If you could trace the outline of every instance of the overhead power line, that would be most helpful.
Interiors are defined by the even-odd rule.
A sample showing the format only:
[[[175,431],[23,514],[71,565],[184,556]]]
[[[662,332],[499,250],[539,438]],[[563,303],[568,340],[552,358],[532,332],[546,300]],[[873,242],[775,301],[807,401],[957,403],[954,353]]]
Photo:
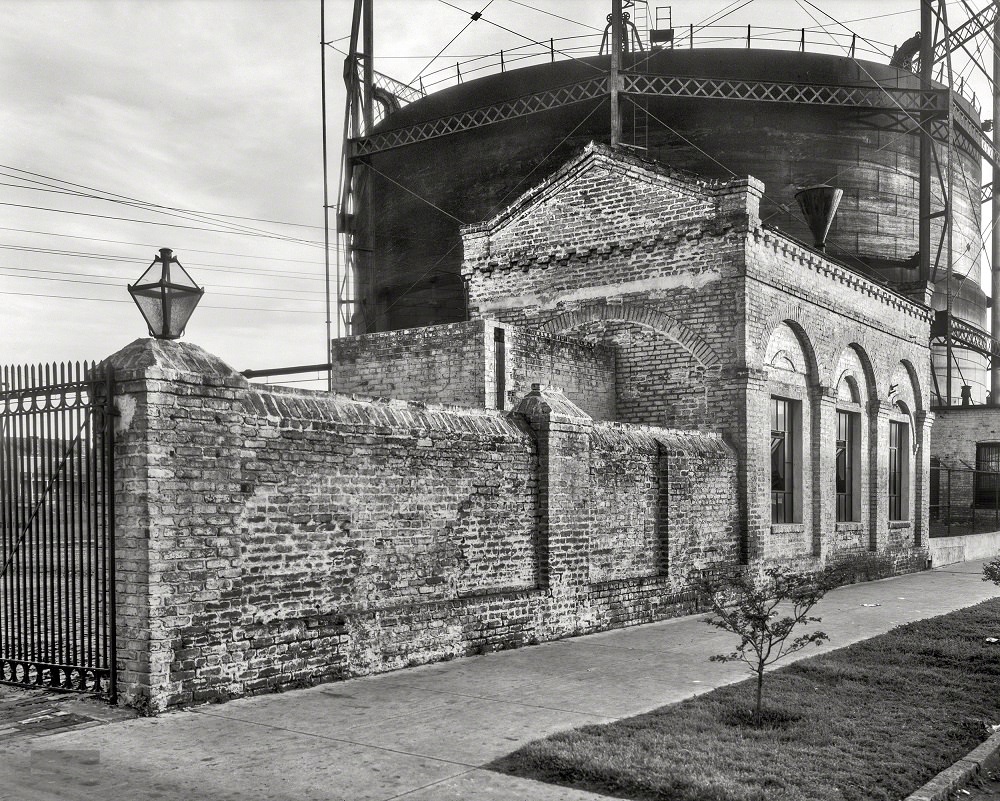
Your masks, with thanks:
[[[62,188],[63,185],[98,193],[94,199],[120,204],[197,222],[204,222],[226,227],[215,230],[221,231],[242,232],[292,242],[315,244],[322,247],[320,243],[280,234],[262,229],[217,219],[219,215],[185,210],[145,201],[125,195],[104,190],[7,165],[0,164],[0,167],[44,179],[55,184],[55,188]],[[22,178],[21,180],[42,183],[31,179]]]
[[[27,204],[20,204],[8,202],[0,202],[0,205],[17,208],[21,208],[95,218],[181,229],[248,236],[285,241],[291,243],[323,248],[323,243],[314,241],[291,238],[273,234],[205,227],[130,218],[46,207]]]

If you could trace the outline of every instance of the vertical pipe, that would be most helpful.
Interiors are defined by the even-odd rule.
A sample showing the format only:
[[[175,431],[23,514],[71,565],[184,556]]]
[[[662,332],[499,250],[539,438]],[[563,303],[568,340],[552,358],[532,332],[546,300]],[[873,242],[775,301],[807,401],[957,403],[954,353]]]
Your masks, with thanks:
[[[850,56],[852,59],[855,57],[856,47],[856,34],[852,34],[852,41],[850,51]]]
[[[554,42],[554,38],[550,38],[550,59],[553,64],[555,60]]]
[[[611,123],[610,140],[613,147],[619,145],[621,141],[621,114],[619,94],[619,84],[621,65],[622,26],[622,0],[612,0],[611,39],[611,59],[610,64],[609,87],[611,111]]]
[[[803,27],[801,30],[800,47],[800,51],[804,53],[805,51],[805,30]]]
[[[992,173],[993,182],[991,208],[992,220],[991,243],[991,295],[992,299],[991,320],[991,335],[996,340],[1000,340],[1000,276],[1000,170],[994,165]],[[993,125],[992,138],[995,152],[1000,152],[1000,84],[1000,15],[993,24]],[[1000,360],[994,357],[991,362],[990,384],[991,388],[990,401],[992,405],[1000,405]]]
[[[946,71],[947,130],[946,151],[947,155],[946,174],[946,195],[944,207],[945,215],[944,220],[946,239],[946,306],[948,314],[949,335],[946,341],[948,369],[947,377],[949,404],[952,396],[952,363],[954,359],[953,339],[950,334],[953,305],[952,287],[954,252],[953,246],[955,173],[954,166],[954,147],[953,80],[954,76],[950,49],[946,49],[945,61]],[[939,12],[943,39],[947,40],[950,34],[947,18],[947,0],[938,0]]]
[[[747,49],[750,49],[751,45],[751,27],[748,23],[747,28]]]
[[[323,191],[324,247],[325,309],[326,313],[325,344],[326,362],[331,365],[328,369],[327,384],[328,391],[332,391],[333,378],[332,373],[331,283],[330,262],[329,190],[328,185],[329,172],[328,163],[327,111],[326,102],[326,76],[325,57],[326,53],[325,30],[325,0],[320,1],[321,52],[321,92]]]
[[[689,24],[689,49],[694,49],[694,31],[693,24]]]

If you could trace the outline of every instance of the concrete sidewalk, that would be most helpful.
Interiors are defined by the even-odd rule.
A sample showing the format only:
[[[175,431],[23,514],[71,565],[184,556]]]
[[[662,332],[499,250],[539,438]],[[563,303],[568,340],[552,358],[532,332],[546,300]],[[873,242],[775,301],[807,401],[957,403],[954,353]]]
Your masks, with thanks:
[[[530,741],[564,729],[634,715],[747,677],[741,666],[707,662],[709,655],[731,648],[733,637],[706,626],[701,616],[674,620],[310,688],[105,725],[0,743],[0,799],[7,801],[107,801],[111,799],[182,801],[253,799],[257,801],[447,799],[597,799],[601,796],[496,774],[480,767]],[[841,588],[830,593],[817,609],[831,643],[805,652],[806,657],[876,635],[900,624],[949,612],[1000,594],[994,585],[981,581],[982,562],[970,562],[908,576]]]

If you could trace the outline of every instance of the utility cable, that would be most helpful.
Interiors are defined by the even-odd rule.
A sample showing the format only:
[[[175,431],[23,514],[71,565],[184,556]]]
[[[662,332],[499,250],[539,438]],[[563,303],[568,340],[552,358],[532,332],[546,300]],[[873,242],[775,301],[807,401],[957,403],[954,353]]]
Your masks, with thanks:
[[[233,273],[234,274],[243,274],[264,279],[279,278],[294,281],[325,281],[317,274],[298,271],[283,271],[244,267],[231,267],[226,265],[191,262],[185,259],[184,263],[189,267],[198,267],[200,271]],[[74,258],[92,261],[118,262],[123,264],[136,265],[142,264],[133,257],[109,254],[38,248],[34,247],[0,244],[0,249],[47,256],[58,256],[64,258]]]
[[[84,276],[88,278],[104,278],[111,279],[111,283],[103,281],[98,283],[116,286],[122,286],[122,276],[114,274],[72,271],[25,267],[8,267],[0,265],[0,273],[16,278],[76,282],[87,282],[80,278],[45,278],[49,275],[70,276]],[[213,283],[213,287],[256,290],[270,292],[265,297],[281,297],[272,293],[267,287],[249,286],[245,284]],[[317,289],[295,289],[287,287],[281,287],[280,291],[312,296],[317,294]],[[22,275],[21,273],[37,273],[43,275]],[[304,280],[324,280],[320,279],[301,279]],[[271,277],[263,275],[262,279]],[[287,297],[281,299],[295,300]]]
[[[323,243],[306,240],[292,239],[272,234],[233,231],[225,229],[209,228],[156,221],[143,220],[91,213],[6,202],[0,202],[0,206],[5,206],[81,216],[172,228],[213,232],[213,233],[234,234],[284,241],[323,248]]]
[[[426,64],[424,68],[417,73],[408,83],[411,87],[415,82],[419,80],[429,66],[440,57],[443,52],[476,21],[482,17],[482,13],[491,5],[494,0],[489,0],[486,5],[482,10],[469,15],[470,19],[461,30],[452,37],[444,47]]]
[[[16,176],[21,180],[51,186],[55,184],[58,189],[60,184],[97,193],[108,197],[100,199],[116,199],[122,201],[127,201],[127,205],[137,204],[154,209],[211,218],[216,217],[238,218],[236,215],[197,211],[162,205],[118,193],[116,193],[27,170],[0,163],[0,168],[10,170],[43,179],[50,184],[45,184],[41,181]],[[277,224],[286,225],[300,225],[302,224],[273,221]],[[242,226],[254,231],[261,232],[261,230],[247,226]],[[209,219],[208,221],[218,223],[223,221]],[[307,226],[314,228],[321,228],[321,226]]]
[[[506,0],[509,2],[537,12],[593,30],[603,34],[603,29],[595,27],[577,20],[566,17],[560,15],[531,5],[517,0]]]
[[[389,181],[393,184],[437,211],[462,225],[466,225],[466,221],[461,219],[441,208],[425,197],[410,189],[378,169],[369,163],[366,166],[374,172]]]
[[[489,19],[484,16],[480,15],[480,19],[486,23],[526,40],[534,44],[544,45],[544,43],[504,26]],[[583,64],[592,69],[603,74],[605,71],[599,67],[584,60],[575,57],[564,51],[553,47],[552,51],[564,56],[573,61]],[[446,0],[438,0],[438,2],[464,13],[469,13]]]
[[[317,229],[322,229],[322,226],[247,216],[228,214],[216,212],[211,212],[173,207],[139,201],[135,201],[146,205],[171,211],[208,216],[268,223],[287,226]],[[57,183],[88,188],[59,179],[0,164],[0,168],[37,176]],[[42,181],[27,178],[0,171],[0,175],[24,181],[28,181],[46,186],[55,191],[55,189]],[[96,197],[80,192],[73,192],[69,190],[63,190],[68,194],[77,194],[83,197]],[[90,191],[100,192],[107,195],[112,194],[101,190],[94,189]],[[2,185],[16,186],[12,184],[4,184]],[[20,188],[35,188],[26,186]],[[122,199],[128,199],[123,196]]]
[[[29,229],[0,226],[0,231],[8,231],[22,233],[36,234],[48,237],[54,237],[75,239],[98,242],[105,244],[119,244],[147,248],[155,250],[160,246],[146,242],[138,242],[92,237]],[[284,257],[274,257],[267,255],[262,255],[198,249],[192,248],[184,248],[184,252],[229,256],[237,258],[265,259],[274,262],[302,263],[322,266],[323,262],[310,259],[299,259]],[[337,245],[335,249],[343,250],[342,246]],[[43,252],[48,249],[38,248],[39,252]]]
[[[13,296],[34,297],[57,300],[90,301],[132,304],[131,300],[108,298],[100,298],[71,295],[55,295],[44,293],[35,293],[15,291],[0,290],[3,295]],[[199,305],[198,309],[208,309],[232,311],[244,311],[324,315],[326,311],[311,311],[300,309],[281,309],[262,307],[251,307],[223,306],[207,304]]]

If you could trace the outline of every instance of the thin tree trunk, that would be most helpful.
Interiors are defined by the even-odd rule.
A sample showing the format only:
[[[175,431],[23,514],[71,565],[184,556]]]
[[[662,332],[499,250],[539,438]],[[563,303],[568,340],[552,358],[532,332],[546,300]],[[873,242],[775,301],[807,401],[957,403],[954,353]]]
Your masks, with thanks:
[[[759,664],[757,671],[756,702],[755,713],[755,717],[758,722],[762,719],[762,686],[763,682],[764,664]]]

